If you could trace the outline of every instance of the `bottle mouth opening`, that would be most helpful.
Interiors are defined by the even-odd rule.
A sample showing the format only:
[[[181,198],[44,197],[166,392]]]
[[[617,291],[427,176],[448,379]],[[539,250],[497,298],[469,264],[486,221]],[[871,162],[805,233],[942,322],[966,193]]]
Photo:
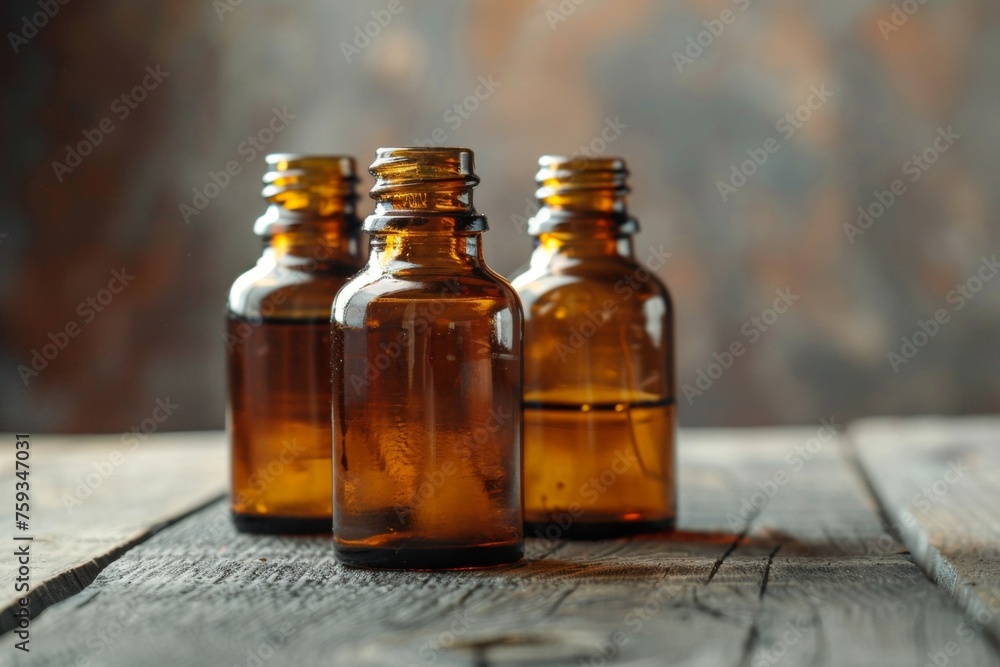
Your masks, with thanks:
[[[626,162],[623,158],[615,156],[604,157],[581,155],[568,156],[558,155],[544,155],[539,158],[538,163],[541,170],[549,169],[555,171],[581,172],[590,171],[622,171],[627,174]]]

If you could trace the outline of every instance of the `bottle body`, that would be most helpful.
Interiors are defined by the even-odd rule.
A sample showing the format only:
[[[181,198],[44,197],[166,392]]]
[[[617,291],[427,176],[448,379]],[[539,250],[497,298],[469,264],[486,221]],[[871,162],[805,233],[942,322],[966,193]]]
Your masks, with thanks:
[[[557,195],[543,192],[543,207],[532,223],[536,241],[530,268],[512,280],[525,312],[525,383],[524,406],[525,511],[527,535],[549,538],[603,538],[672,528],[675,518],[675,454],[676,406],[674,391],[673,310],[668,290],[652,271],[634,260],[632,237],[636,223],[612,204],[593,203],[597,193],[604,202],[614,202],[612,175],[605,182],[587,170],[613,171],[614,160],[588,162],[581,167],[564,158],[557,166],[566,182],[583,173],[585,177],[574,206],[545,206],[546,200]],[[542,174],[551,179],[555,165],[543,162]]]
[[[365,227],[372,236],[369,263],[337,296],[333,308],[334,540],[338,560],[351,566],[410,569],[486,567],[516,561],[523,555],[521,480],[521,311],[515,291],[483,262],[481,240],[486,221],[469,207],[441,210],[430,198],[412,192],[412,182],[393,207],[369,217]],[[373,198],[385,180],[392,186],[392,161],[435,163],[461,149],[381,149],[371,172],[378,178]],[[468,173],[457,173],[446,162],[442,178],[427,188],[472,188],[471,154]]]
[[[231,452],[231,510],[237,529],[250,532],[307,533],[329,532],[332,524],[331,431],[329,310],[336,293],[363,264],[358,251],[359,222],[353,213],[353,162],[346,157],[268,156],[271,208],[258,222],[257,233],[265,238],[265,251],[255,267],[236,280],[229,294],[227,317],[228,428]],[[328,187],[332,181],[338,194],[315,190]],[[297,194],[296,202],[286,199]]]

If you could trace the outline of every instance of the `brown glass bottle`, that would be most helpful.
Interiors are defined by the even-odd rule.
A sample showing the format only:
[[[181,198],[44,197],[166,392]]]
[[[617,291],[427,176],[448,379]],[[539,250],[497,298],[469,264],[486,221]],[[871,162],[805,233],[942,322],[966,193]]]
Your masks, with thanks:
[[[337,559],[350,566],[410,569],[467,568],[492,566],[517,561],[523,554],[521,467],[521,309],[513,288],[483,262],[482,236],[488,223],[473,207],[472,189],[480,180],[474,173],[472,151],[460,148],[382,148],[370,168],[377,181],[370,194],[378,205],[363,227],[371,235],[369,264],[338,293],[333,310],[334,540]]]
[[[675,422],[673,310],[667,289],[650,269],[635,260],[632,237],[639,227],[626,211],[627,171],[623,159],[546,156],[539,160],[537,196],[541,207],[527,228],[536,241],[529,267],[511,281],[521,298],[525,313],[524,400],[525,511],[527,535],[550,538],[603,538],[672,528],[675,518]]]
[[[263,196],[270,204],[265,214],[256,221],[255,233],[264,239],[265,249],[256,266],[236,280],[229,295],[225,342],[228,355],[228,428],[231,445],[231,510],[237,529],[248,532],[287,533],[330,532],[332,524],[330,361],[330,308],[337,290],[364,264],[359,253],[360,222],[355,213],[357,179],[353,159],[347,156],[269,155]]]

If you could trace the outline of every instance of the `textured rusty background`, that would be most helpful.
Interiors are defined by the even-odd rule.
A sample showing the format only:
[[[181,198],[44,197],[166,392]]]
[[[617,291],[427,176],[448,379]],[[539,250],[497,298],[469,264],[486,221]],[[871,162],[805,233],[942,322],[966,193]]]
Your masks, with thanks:
[[[267,125],[275,107],[295,114],[267,151],[353,152],[366,165],[378,145],[411,144],[444,132],[447,143],[473,147],[482,179],[476,205],[491,218],[486,253],[496,269],[509,275],[528,257],[530,241],[517,224],[531,194],[537,155],[572,151],[598,137],[608,118],[626,126],[605,151],[626,156],[633,172],[631,206],[644,228],[636,243],[640,259],[661,246],[672,255],[660,273],[674,291],[679,323],[679,385],[691,384],[734,341],[750,342],[740,330],[786,287],[802,297],[702,394],[679,402],[684,425],[740,425],[805,422],[886,413],[968,413],[1000,410],[1000,280],[990,281],[958,312],[946,295],[1000,248],[998,152],[1000,137],[1000,7],[993,0],[907,1],[894,4],[869,0],[629,2],[403,2],[385,26],[371,27],[389,1],[341,3],[76,1],[60,7],[26,42],[24,20],[42,11],[38,2],[3,3],[5,65],[0,72],[4,150],[0,236],[0,429],[124,432],[153,414],[158,398],[180,405],[159,429],[211,428],[223,425],[222,314],[227,287],[260,253],[251,226],[261,207],[262,154],[240,153],[241,142]],[[913,359],[895,372],[886,357],[941,307],[951,318]],[[231,160],[239,161],[240,173],[187,225],[178,208]],[[716,183],[772,136],[780,148],[724,202]],[[898,178],[907,189],[865,233],[849,240],[844,227]],[[903,164],[949,126],[961,137],[916,181],[909,181]],[[124,267],[137,277],[88,323],[77,307]],[[72,321],[81,329],[38,375],[23,381],[18,369]],[[115,127],[68,175],[52,166],[106,117]],[[124,119],[111,106],[157,65],[170,74]],[[775,124],[806,101],[814,85],[833,93],[790,138]],[[457,128],[449,110],[491,76],[499,85]],[[348,60],[343,50],[366,26],[375,36]],[[688,39],[708,45],[680,68],[675,54],[698,53]],[[711,23],[729,9],[730,24]]]

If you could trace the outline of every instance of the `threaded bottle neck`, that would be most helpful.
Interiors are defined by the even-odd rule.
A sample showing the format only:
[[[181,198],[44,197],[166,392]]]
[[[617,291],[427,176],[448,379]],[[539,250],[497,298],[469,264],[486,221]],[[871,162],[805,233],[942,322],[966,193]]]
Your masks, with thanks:
[[[346,234],[355,233],[360,224],[356,217],[356,187],[357,179],[354,159],[347,156],[331,155],[272,154],[266,157],[268,171],[264,174],[262,196],[270,203],[267,212],[259,218],[254,230],[259,236],[270,237],[305,226],[314,225],[340,228]]]
[[[365,230],[373,234],[398,232],[419,233],[473,233],[485,231],[488,227],[485,217],[477,213],[473,204],[473,188],[481,181],[474,171],[474,153],[467,148],[432,148],[409,147],[405,148],[379,148],[369,171],[377,180],[369,195],[376,201],[375,212],[365,220]]]
[[[614,235],[632,234],[638,231],[638,223],[627,214],[626,198],[630,190],[627,185],[628,171],[624,160],[620,158],[563,157],[547,155],[539,158],[539,169],[535,178],[538,185],[536,195],[542,209],[529,221],[528,232],[533,235],[560,230],[564,232],[604,230]]]

